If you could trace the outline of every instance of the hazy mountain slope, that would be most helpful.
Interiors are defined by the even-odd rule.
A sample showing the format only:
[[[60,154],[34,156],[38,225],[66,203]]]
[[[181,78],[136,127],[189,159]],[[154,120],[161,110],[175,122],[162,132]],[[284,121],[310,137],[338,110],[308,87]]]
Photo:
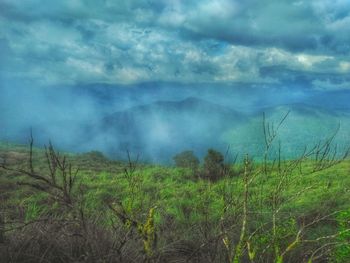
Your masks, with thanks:
[[[174,154],[185,149],[193,149],[199,156],[203,156],[209,146],[224,151],[230,143],[232,151],[242,153],[261,154],[263,145],[262,130],[262,111],[266,113],[267,118],[276,122],[291,108],[291,113],[280,130],[280,138],[287,156],[295,154],[296,148],[300,149],[332,134],[340,122],[340,130],[336,141],[342,146],[349,144],[350,118],[350,91],[337,91],[320,93],[314,92],[302,93],[302,96],[290,94],[277,98],[261,91],[257,94],[251,90],[237,89],[218,90],[213,88],[189,87],[183,89],[172,87],[166,88],[154,87],[150,84],[143,87],[130,87],[130,89],[106,86],[81,87],[57,89],[54,93],[39,89],[14,91],[8,92],[0,107],[0,140],[27,143],[31,128],[37,145],[42,145],[51,140],[60,150],[78,152],[100,150],[114,158],[125,157],[126,149],[141,154],[145,158],[156,161],[169,161]],[[16,106],[5,104],[16,96]],[[297,101],[301,103],[287,105],[286,100],[290,103]]]
[[[284,156],[289,158],[297,156],[306,146],[310,147],[316,143],[327,138],[335,133],[340,124],[340,128],[335,141],[342,146],[348,145],[350,141],[350,114],[346,111],[328,110],[303,104],[293,104],[267,108],[250,115],[241,113],[226,107],[195,98],[189,98],[181,101],[161,101],[128,109],[111,114],[102,119],[98,126],[100,130],[92,132],[92,136],[97,133],[108,147],[105,151],[111,154],[124,154],[127,149],[135,153],[141,153],[144,158],[155,161],[170,161],[172,156],[177,152],[187,149],[193,149],[199,156],[203,156],[208,148],[213,147],[223,151],[230,145],[233,152],[238,153],[248,153],[254,156],[261,156],[264,145],[262,118],[262,113],[265,112],[266,121],[276,126],[283,116],[290,110],[290,113],[281,127],[276,142],[281,141]]]
[[[111,152],[115,151],[119,152],[127,149],[139,152],[151,159],[168,159],[176,152],[186,149],[193,149],[202,156],[208,147],[215,147],[221,149],[228,147],[226,143],[220,140],[222,132],[242,124],[247,120],[246,116],[227,107],[221,106],[202,100],[194,98],[190,98],[180,101],[161,101],[150,104],[132,108],[106,116],[101,122],[101,128],[106,137],[115,136],[118,142],[107,150]]]
[[[322,109],[304,104],[293,104],[291,105],[285,105],[271,108],[267,108],[251,117],[249,121],[238,128],[234,128],[225,132],[223,136],[223,140],[231,144],[233,149],[235,149],[239,152],[246,152],[258,156],[262,154],[264,145],[263,126],[263,112],[265,112],[266,122],[277,127],[280,121],[286,113],[290,112],[286,119],[280,127],[275,142],[281,141],[283,155],[288,158],[296,157],[303,151],[305,146],[311,147],[320,141],[328,138],[337,132],[334,142],[343,147],[350,146],[350,114],[346,111],[334,111]]]
[[[304,100],[304,103],[306,103],[310,105],[317,105],[325,108],[339,110],[345,110],[349,111],[350,109],[350,90],[346,89],[348,90],[341,90],[322,92],[318,92],[314,94],[311,95]]]

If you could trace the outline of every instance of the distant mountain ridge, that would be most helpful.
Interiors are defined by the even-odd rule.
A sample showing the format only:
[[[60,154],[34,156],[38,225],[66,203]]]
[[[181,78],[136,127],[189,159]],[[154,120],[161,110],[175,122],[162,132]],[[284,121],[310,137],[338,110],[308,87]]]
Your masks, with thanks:
[[[180,85],[176,83],[157,83],[120,85],[98,83],[86,84],[82,83],[70,86],[53,86],[52,89],[40,87],[31,88],[21,85],[9,85],[1,95],[0,112],[0,140],[26,144],[31,129],[37,144],[44,145],[50,140],[62,150],[76,152],[99,150],[117,159],[125,156],[125,148],[156,160],[160,159],[169,161],[174,154],[182,150],[191,149],[201,156],[211,147],[224,151],[229,144],[234,152],[261,154],[262,134],[262,113],[265,112],[267,121],[276,123],[290,110],[292,110],[280,130],[281,135],[278,139],[284,144],[288,144],[290,154],[297,145],[301,147],[333,133],[340,126],[337,142],[341,147],[349,143],[350,119],[350,89],[332,90],[313,89],[307,86],[269,85],[260,86],[237,83],[226,85],[208,83]]]
[[[227,107],[196,98],[191,97],[184,100],[178,101],[159,101],[149,104],[133,107],[126,110],[113,113],[103,118],[98,126],[107,134],[114,134],[117,138],[118,144],[110,149],[111,152],[120,148],[125,150],[127,148],[135,151],[148,152],[146,155],[153,155],[154,152],[169,159],[169,155],[184,149],[194,149],[202,152],[206,150],[209,144],[220,148],[224,147],[218,135],[224,130],[239,125],[247,120],[245,114],[233,110]]]
[[[289,111],[289,115],[280,130],[282,134],[278,137],[287,144],[288,154],[292,153],[294,148],[299,148],[319,138],[324,138],[336,130],[340,121],[344,127],[339,131],[344,144],[349,139],[345,132],[350,126],[350,116],[347,111],[329,110],[301,103],[282,105],[266,108],[251,114],[242,113],[231,108],[193,97],[182,100],[176,101],[158,101],[144,105],[137,106],[105,116],[97,126],[101,130],[97,134],[102,130],[106,138],[114,137],[116,142],[109,147],[108,152],[123,152],[127,149],[135,152],[139,152],[153,160],[169,161],[174,154],[185,149],[193,149],[199,156],[203,156],[208,148],[213,147],[224,151],[230,144],[235,151],[242,153],[246,152],[255,155],[259,154],[263,145],[262,130],[262,113],[265,112],[267,121],[277,123]]]
[[[233,110],[231,108],[223,106],[210,102],[206,100],[194,97],[189,97],[185,99],[178,101],[158,101],[151,103],[133,107],[129,108],[128,111],[138,111],[163,109],[164,110],[173,110],[177,111],[186,110],[204,110],[207,112],[215,112],[219,111],[229,113],[233,113]]]
[[[256,113],[259,114],[265,111],[265,114],[276,114],[276,112],[282,113],[285,112],[291,112],[303,115],[327,115],[338,116],[346,114],[350,114],[350,108],[348,111],[346,108],[342,109],[330,109],[328,108],[315,106],[304,103],[294,103],[292,104],[285,104],[261,109]]]

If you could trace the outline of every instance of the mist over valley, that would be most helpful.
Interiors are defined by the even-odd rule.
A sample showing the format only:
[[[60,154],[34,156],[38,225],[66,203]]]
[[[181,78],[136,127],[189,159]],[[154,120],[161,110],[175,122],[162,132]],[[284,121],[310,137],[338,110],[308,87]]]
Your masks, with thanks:
[[[100,151],[112,159],[125,159],[127,151],[140,156],[143,161],[171,164],[173,155],[184,150],[193,150],[201,159],[209,148],[215,148],[225,153],[229,147],[231,156],[247,153],[253,156],[261,156],[264,148],[262,117],[264,112],[268,121],[277,124],[286,113],[291,112],[280,129],[278,139],[283,146],[283,157],[288,158],[296,157],[303,149],[331,136],[339,129],[336,140],[339,145],[345,146],[349,140],[350,110],[347,101],[350,96],[350,92],[332,92],[320,94],[304,90],[294,97],[288,92],[279,91],[269,88],[262,92],[251,93],[257,90],[252,87],[203,87],[197,86],[177,87],[173,85],[158,85],[132,86],[127,89],[96,84],[92,86],[72,87],[62,87],[54,89],[14,87],[2,96],[1,139],[6,141],[26,144],[32,128],[37,145],[42,146],[50,140],[63,151],[84,152],[94,150]]]

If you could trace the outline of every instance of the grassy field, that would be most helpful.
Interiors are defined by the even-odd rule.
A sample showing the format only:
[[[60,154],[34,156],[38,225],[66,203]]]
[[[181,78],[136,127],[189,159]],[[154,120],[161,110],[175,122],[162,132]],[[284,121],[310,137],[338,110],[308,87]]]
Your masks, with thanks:
[[[111,161],[98,152],[82,154],[67,154],[65,159],[49,147],[46,152],[42,149],[33,149],[31,158],[27,147],[1,144],[0,149],[1,166],[0,171],[0,194],[1,202],[0,247],[2,254],[1,262],[231,262],[277,262],[350,262],[350,161],[346,159],[340,162],[329,158],[319,159],[310,156],[296,160],[274,162],[270,161],[256,163],[246,157],[234,164],[226,164],[219,178],[211,179],[206,175],[203,166],[194,169],[142,164],[132,160],[127,162]]]

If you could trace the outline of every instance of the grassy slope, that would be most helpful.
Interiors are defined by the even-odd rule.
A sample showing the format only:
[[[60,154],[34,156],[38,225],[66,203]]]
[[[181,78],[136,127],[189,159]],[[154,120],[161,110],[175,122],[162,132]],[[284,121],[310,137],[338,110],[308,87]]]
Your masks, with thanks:
[[[204,209],[209,215],[211,222],[219,222],[225,203],[223,196],[230,195],[239,200],[243,194],[242,176],[233,176],[214,182],[198,179],[190,170],[177,168],[147,165],[139,167],[131,177],[126,177],[124,171],[125,165],[121,163],[108,161],[96,153],[82,155],[69,155],[74,166],[80,166],[79,181],[86,188],[85,201],[86,210],[94,214],[108,214],[105,204],[106,200],[120,200],[129,212],[136,217],[145,218],[150,207],[157,206],[156,221],[157,225],[161,226],[168,223],[169,218],[184,229],[176,229],[183,238],[191,239],[191,234],[188,230],[204,221]],[[282,195],[284,200],[281,211],[281,221],[292,219],[303,220],[316,214],[320,216],[339,210],[349,210],[350,190],[350,161],[348,160],[332,167],[315,173],[308,173],[313,163],[308,161],[303,164],[302,173],[297,169],[290,173]],[[31,220],[51,212],[55,204],[48,200],[46,195],[33,190],[27,187],[18,187],[15,182],[26,180],[26,178],[15,173],[0,171],[0,179],[1,197],[10,209],[14,218],[21,214],[25,220]],[[248,209],[250,213],[261,213],[256,217],[252,216],[252,220],[263,220],[259,217],[263,215],[265,221],[270,221],[271,207],[270,197],[278,182],[278,176],[276,172],[272,172],[266,177],[261,175],[257,176],[250,187],[250,201]],[[3,157],[11,157],[11,166],[24,167],[25,163],[27,150],[21,146],[11,147],[0,147],[0,152]],[[309,235],[326,235],[339,228],[339,223],[327,224],[317,226]],[[43,152],[38,149],[34,151],[35,167],[42,171],[46,170]],[[109,218],[105,216],[101,224],[109,224]],[[236,174],[242,169],[238,167],[232,167]],[[259,164],[254,167],[255,172],[262,168]]]
[[[204,180],[196,180],[191,171],[179,168],[156,166],[147,165],[137,170],[134,177],[137,181],[138,193],[137,199],[156,199],[156,204],[175,216],[179,218],[183,217],[180,207],[185,206],[194,207],[200,197],[199,193],[205,188],[210,187],[212,194],[212,205],[220,208],[220,192],[225,185],[233,185],[230,190],[238,194],[242,191],[241,177],[228,178],[209,184]],[[350,200],[350,161],[346,161],[328,169],[305,176],[296,170],[288,177],[290,182],[284,194],[291,196],[298,192],[302,192],[305,187],[310,187],[307,192],[285,204],[286,208],[293,210],[293,213],[304,213],[331,208],[332,209],[341,209],[348,208],[347,200]],[[126,199],[128,195],[128,183],[123,172],[124,165],[122,163],[110,162],[102,157],[91,154],[72,157],[73,165],[82,167],[79,176],[80,182],[88,187],[89,205],[97,207],[104,198],[119,198]],[[251,188],[252,193],[259,192],[261,184],[263,184],[264,194],[268,195],[276,181],[276,177],[272,174],[262,183],[261,178],[257,178]],[[23,167],[26,149],[19,146],[10,151],[9,155],[18,159]],[[4,181],[8,185],[24,179],[20,177],[6,175],[1,172],[2,187],[4,191]],[[35,165],[44,170],[45,164],[42,154],[38,149]],[[20,192],[14,193],[13,202],[20,202]],[[308,164],[304,164],[306,172]],[[29,198],[35,198],[35,196],[30,196]],[[154,195],[149,198],[148,195]]]

